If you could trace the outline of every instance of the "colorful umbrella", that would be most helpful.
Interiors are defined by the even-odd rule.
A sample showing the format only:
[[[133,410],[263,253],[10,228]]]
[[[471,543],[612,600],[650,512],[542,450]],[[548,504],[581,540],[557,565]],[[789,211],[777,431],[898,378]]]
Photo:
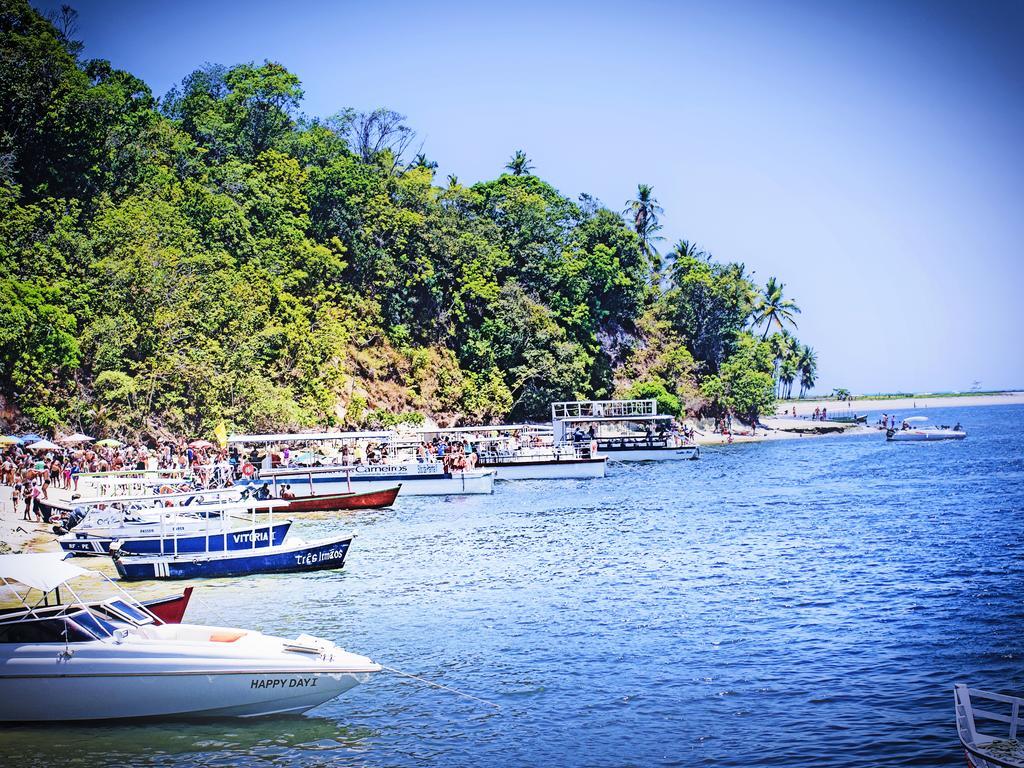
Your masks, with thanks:
[[[29,434],[21,437],[19,439],[20,444],[25,445],[32,443],[45,439],[41,436],[36,434]]]
[[[19,438],[12,436],[0,436],[0,445],[10,445],[17,444],[20,442]]]
[[[107,447],[120,447],[124,445],[122,442],[112,438],[108,438],[106,439],[100,440],[95,443],[96,446]]]
[[[205,440],[200,439],[190,442],[189,445],[190,447],[200,449],[210,448],[214,447],[212,443]]]
[[[44,450],[53,450],[60,449],[58,445],[50,441],[42,439],[27,446],[28,449],[33,451]]]
[[[62,438],[58,438],[59,442],[68,445],[74,445],[86,442],[90,442],[95,439],[90,436],[81,433],[76,433]]]

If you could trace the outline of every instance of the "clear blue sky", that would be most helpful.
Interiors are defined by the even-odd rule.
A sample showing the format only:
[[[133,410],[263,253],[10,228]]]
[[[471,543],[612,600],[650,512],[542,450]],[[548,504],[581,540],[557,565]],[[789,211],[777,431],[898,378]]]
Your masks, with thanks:
[[[385,105],[406,114],[442,175],[455,172],[464,184],[495,176],[516,148],[526,151],[540,175],[571,197],[587,191],[618,211],[640,182],[651,184],[664,209],[664,247],[685,236],[722,259],[744,261],[760,281],[777,274],[803,310],[797,335],[819,351],[819,392],[841,385],[856,392],[967,389],[977,379],[985,388],[1024,387],[1024,344],[1020,337],[1024,270],[1024,2],[865,1],[779,2],[438,2],[105,2],[77,1],[86,56],[104,58],[146,80],[158,96],[204,62],[279,61],[302,78],[307,114],[325,116],[349,105],[363,110]]]

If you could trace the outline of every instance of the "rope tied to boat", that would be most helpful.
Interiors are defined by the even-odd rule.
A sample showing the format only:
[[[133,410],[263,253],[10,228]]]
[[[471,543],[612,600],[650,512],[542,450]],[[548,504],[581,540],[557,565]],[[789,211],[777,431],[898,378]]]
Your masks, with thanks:
[[[501,709],[501,705],[473,695],[465,693],[449,686],[427,680],[423,678],[397,669],[386,665],[381,665],[382,669],[393,673],[399,676],[412,679],[429,686],[444,690],[450,692],[467,699],[482,703],[497,709]]]

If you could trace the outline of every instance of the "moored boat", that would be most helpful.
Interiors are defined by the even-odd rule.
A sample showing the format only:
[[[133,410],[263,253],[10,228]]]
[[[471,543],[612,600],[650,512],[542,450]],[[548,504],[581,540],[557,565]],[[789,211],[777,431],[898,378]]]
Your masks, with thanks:
[[[279,499],[285,504],[276,509],[285,513],[323,512],[383,508],[393,506],[401,488],[400,484],[391,488],[375,491],[348,492],[335,494],[315,495]],[[254,509],[258,512],[269,511],[269,505],[261,505],[258,500]]]
[[[1018,735],[1021,723],[1021,714],[1024,709],[1024,698],[1006,695],[970,688],[964,684],[956,684],[954,688],[955,715],[958,734],[969,768],[1024,768],[1024,741]],[[979,720],[989,721],[984,725],[979,724]],[[980,731],[981,726],[986,732]]]
[[[189,586],[183,590],[181,594],[142,601],[142,605],[162,623],[176,624],[181,623],[195,587]]]
[[[656,399],[639,400],[578,401],[552,403],[552,424],[555,443],[592,441],[597,454],[606,456],[612,461],[629,462],[676,460],[692,460],[700,457],[699,447],[685,439],[677,432],[674,416],[658,414]]]
[[[122,579],[132,581],[136,580],[183,579],[243,576],[253,574],[278,573],[341,569],[354,536],[348,534],[308,541],[293,538],[275,546],[238,550],[230,550],[183,555],[127,556],[120,554],[115,543],[110,552],[115,567]]]
[[[558,443],[554,441],[551,428],[536,425],[520,424],[471,427],[439,428],[416,433],[423,442],[454,440],[457,446],[464,440],[478,456],[476,467],[495,471],[495,480],[576,479],[602,478],[606,475],[607,457],[593,453],[590,441]]]
[[[442,461],[418,459],[414,451],[405,449],[394,432],[321,433],[248,435],[232,435],[227,442],[245,449],[250,446],[262,446],[266,453],[258,473],[260,481],[268,481],[273,485],[308,482],[311,495],[388,490],[401,483],[403,495],[448,495],[489,494],[493,492],[494,471],[487,469],[448,470]],[[322,452],[319,458],[304,462],[279,462],[273,456],[283,456],[287,446],[301,447],[316,445]],[[246,486],[253,478],[243,477],[237,484]]]
[[[0,579],[18,598],[24,610],[0,615],[0,722],[55,722],[155,718],[189,718],[253,717],[304,712],[347,691],[382,669],[366,657],[346,652],[330,641],[303,634],[292,640],[238,628],[157,622],[147,608],[122,592],[101,603],[46,601],[33,596],[34,589],[48,597],[62,589],[75,595],[68,581],[98,573],[77,567],[54,554],[0,555]],[[17,587],[29,590],[23,596]]]
[[[59,539],[62,549],[74,555],[107,555],[113,543],[117,542],[121,552],[135,555],[189,553],[228,550],[239,550],[280,545],[288,534],[292,521],[286,520],[279,523],[223,530],[215,529],[211,532],[137,537],[97,537],[85,533],[73,532]]]

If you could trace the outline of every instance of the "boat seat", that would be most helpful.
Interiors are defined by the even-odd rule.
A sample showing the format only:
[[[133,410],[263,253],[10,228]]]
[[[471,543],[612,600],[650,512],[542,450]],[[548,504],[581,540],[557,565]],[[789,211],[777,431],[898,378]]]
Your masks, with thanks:
[[[236,641],[248,633],[244,631],[239,631],[237,632],[215,632],[210,635],[209,640],[213,642],[231,643]]]

